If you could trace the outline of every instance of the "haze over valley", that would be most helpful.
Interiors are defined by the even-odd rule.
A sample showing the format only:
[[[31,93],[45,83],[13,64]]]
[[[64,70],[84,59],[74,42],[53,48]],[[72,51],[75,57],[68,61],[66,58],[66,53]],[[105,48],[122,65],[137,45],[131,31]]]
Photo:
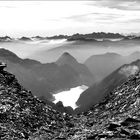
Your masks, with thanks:
[[[0,38],[0,57],[4,62],[8,64],[7,70],[15,74],[18,79],[25,87],[33,92],[37,96],[41,98],[43,97],[47,100],[57,105],[57,109],[61,111],[72,113],[73,108],[77,112],[82,111],[86,109],[90,106],[94,104],[94,101],[101,101],[105,96],[107,94],[102,92],[102,87],[104,91],[104,82],[108,76],[124,64],[128,64],[140,58],[140,52],[139,45],[140,39],[136,36],[125,36],[118,34],[94,33],[84,35],[78,34],[70,36],[60,35],[62,36],[42,37],[38,36],[29,38],[30,37],[14,38],[8,37],[8,36]],[[114,89],[118,85],[122,82],[115,80],[118,83],[112,85],[105,81],[107,88],[107,93]],[[89,91],[89,94],[84,94],[94,87],[94,91],[91,96]],[[71,109],[62,110],[66,107],[71,107]],[[62,106],[58,105],[56,104],[62,101]],[[88,100],[87,105],[85,103],[85,99]],[[92,98],[92,103],[91,101],[87,98]],[[92,96],[96,96],[94,100]],[[52,106],[56,107],[56,106],[51,103]],[[85,88],[80,88],[84,85]],[[89,87],[88,91],[86,89]],[[101,96],[98,94],[101,93]],[[117,78],[120,76],[116,76]]]
[[[140,51],[139,46],[140,39],[125,39],[125,36],[123,40],[123,37],[121,40],[111,41],[110,39],[101,41],[94,41],[86,40],[88,41],[80,40],[75,40],[69,41],[66,39],[57,39],[53,38],[49,39],[39,38],[29,38],[28,40],[14,39],[10,41],[6,42],[1,41],[3,42],[0,43],[0,47],[3,48],[7,49],[13,52],[22,58],[29,58],[34,59],[43,63],[48,63],[56,61],[63,53],[68,52],[76,58],[78,62],[84,63],[90,56],[94,55],[103,54],[108,52],[113,53],[111,52],[116,53],[125,56],[137,51]]]

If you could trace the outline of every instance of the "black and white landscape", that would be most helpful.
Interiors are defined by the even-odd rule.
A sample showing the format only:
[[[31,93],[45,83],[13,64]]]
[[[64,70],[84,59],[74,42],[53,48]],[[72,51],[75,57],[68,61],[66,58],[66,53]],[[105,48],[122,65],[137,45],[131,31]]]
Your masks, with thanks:
[[[96,140],[140,139],[140,55],[140,2],[137,0],[95,0],[91,1],[19,1],[0,1],[0,15],[1,19],[0,28],[0,140],[57,140],[61,139],[68,140],[87,140],[89,139]]]

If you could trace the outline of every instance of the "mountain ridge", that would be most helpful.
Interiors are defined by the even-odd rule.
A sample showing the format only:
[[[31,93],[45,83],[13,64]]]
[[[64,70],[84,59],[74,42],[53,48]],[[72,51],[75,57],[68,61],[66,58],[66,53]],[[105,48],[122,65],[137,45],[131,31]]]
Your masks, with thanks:
[[[81,107],[77,108],[77,112],[79,110],[85,111],[88,108],[94,104],[95,104],[102,100],[114,89],[121,84],[126,81],[129,76],[133,75],[139,71],[140,69],[140,59],[129,64],[122,65],[121,67],[117,69],[108,76],[106,77],[100,82],[96,84],[94,84],[82,93],[79,98],[76,104]],[[86,100],[88,102],[83,102]]]
[[[94,76],[85,65],[78,62],[70,53],[66,52],[62,54],[55,63],[56,64],[59,66],[67,65],[71,67],[73,69],[78,73],[79,73],[79,76],[81,80],[82,81],[84,82],[80,85],[86,84],[85,85],[89,86],[95,82],[94,80]]]
[[[102,80],[118,68],[125,64],[128,64],[140,58],[140,52],[138,51],[136,51],[128,55],[124,56],[116,53],[110,52],[102,54],[94,55],[90,56],[84,63],[88,68],[93,75],[95,75],[95,79],[100,82]]]
[[[104,41],[110,39],[114,39],[129,40],[139,40],[140,38],[140,36],[136,34],[124,35],[124,34],[107,32],[92,32],[94,33],[89,33],[83,34],[77,33],[70,35],[60,35],[48,36],[50,37],[46,36],[45,37],[43,36],[44,37],[37,35],[38,36],[28,37],[24,36],[19,38],[17,38],[18,40],[25,41],[32,41],[32,39],[36,39],[40,40],[49,39],[47,40],[54,39],[67,39],[67,41],[77,41],[75,40],[79,41],[77,40],[82,41],[100,41],[96,39],[103,39]],[[0,41],[3,42],[15,40],[16,38],[12,38],[8,36],[3,36],[5,37],[0,37]]]

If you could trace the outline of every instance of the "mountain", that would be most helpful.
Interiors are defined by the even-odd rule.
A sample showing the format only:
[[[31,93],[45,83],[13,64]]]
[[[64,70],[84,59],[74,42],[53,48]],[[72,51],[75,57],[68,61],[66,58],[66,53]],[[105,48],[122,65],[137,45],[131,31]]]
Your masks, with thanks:
[[[0,37],[0,42],[7,42],[12,41],[12,38],[8,36],[3,36],[5,37]]]
[[[36,36],[30,37],[32,38],[24,36],[20,38],[19,39],[19,40],[26,41],[31,41],[33,39],[41,40],[46,39],[67,39],[67,41],[88,41],[97,42],[102,40],[103,41],[107,40],[112,41],[114,38],[114,41],[127,40],[139,40],[140,38],[139,32],[137,35],[137,33],[124,35],[123,34],[115,33],[98,32],[92,32],[94,33],[83,34],[75,33],[77,34],[69,35],[63,35],[63,34],[51,36],[49,37]],[[3,36],[5,37],[0,37],[0,41],[11,41],[16,39],[14,38],[12,38],[8,36]]]
[[[93,39],[95,38],[89,37],[84,36],[86,35],[75,34],[73,35],[66,40],[71,41],[90,41],[94,42],[95,41],[96,42],[98,40]]]
[[[140,111],[140,97],[139,93],[140,89],[140,74],[139,72],[132,76],[131,76],[124,82],[116,88],[109,94],[106,97],[102,102],[98,103],[90,108],[90,110],[74,116],[69,115],[65,113],[61,113],[53,109],[42,100],[33,95],[31,92],[23,88],[18,82],[14,75],[7,72],[3,70],[3,67],[0,67],[0,131],[0,139],[3,140],[14,140],[12,139],[21,140],[57,140],[61,139],[65,140],[69,139],[72,140],[93,139],[91,140],[98,139],[133,139],[137,140],[140,139],[140,121],[139,117]],[[131,72],[134,74],[138,69],[134,68],[136,64],[140,65],[139,61],[133,63],[133,65],[125,65],[128,67],[122,67],[120,70],[121,73],[125,73],[128,77],[128,73]],[[57,106],[62,106],[61,101]]]
[[[54,98],[52,94],[54,94],[62,91],[68,89],[85,84],[87,84],[89,81],[90,80],[86,81],[86,77],[88,80],[88,77],[81,74],[80,71],[77,71],[70,66],[65,64],[60,66],[54,63],[49,63],[43,64],[37,61],[29,59],[22,59],[20,58],[15,54],[8,50],[4,49],[0,49],[0,60],[6,63],[7,63],[7,71],[14,74],[22,85],[27,89],[30,89],[34,94],[35,95],[39,97],[42,96],[46,97],[47,99],[51,101],[55,99]]]
[[[48,99],[52,98],[52,94],[50,94],[57,91],[61,91],[64,89],[71,88],[79,85],[78,74],[78,73],[68,66],[59,66],[53,63],[43,64],[37,61],[29,59],[22,59],[10,51],[5,49],[0,49],[0,59],[8,64],[7,70],[12,73],[15,74],[20,83],[22,83],[24,87],[28,88],[26,89],[31,89],[35,95],[40,96],[44,96],[48,97]]]
[[[96,81],[100,81],[110,74],[115,70],[121,66],[121,65],[125,63],[122,56],[118,54],[114,53],[107,53],[99,55],[94,55],[90,57],[86,60],[84,64],[87,66],[92,74],[96,76],[95,77]]]
[[[79,98],[76,104],[80,107],[76,110],[78,111],[84,111],[88,109],[93,105],[100,102],[101,101],[113,90],[118,86],[122,84],[122,83],[126,81],[129,76],[133,75],[140,70],[140,60],[137,60],[137,61],[130,63],[132,64],[127,64],[122,66],[116,70],[108,76],[105,78],[100,82],[96,84],[95,84],[82,93]]]
[[[39,36],[35,36],[30,38],[34,39],[32,40],[44,40],[45,38],[46,37]]]
[[[79,77],[83,83],[84,84],[89,86],[90,85],[94,83],[94,76],[92,74],[84,64],[82,64],[78,63],[76,59],[71,55],[68,53],[66,52],[62,54],[55,63],[59,66],[67,65],[69,66],[76,71],[79,75]]]
[[[54,35],[56,36],[46,37],[48,39],[66,39],[70,37],[66,35]]]
[[[59,57],[61,58],[58,58],[57,62],[56,60],[56,64],[60,66],[63,65],[67,64],[71,66],[76,65],[77,65],[78,62],[77,61],[74,57],[69,54],[69,53],[66,52],[64,53]]]
[[[31,38],[27,37],[22,37],[20,38],[19,39],[19,40],[24,41],[31,41]]]
[[[0,51],[0,55],[1,59],[4,58],[7,60],[9,60],[16,63],[20,63],[21,61],[21,60],[17,55],[10,51],[3,48],[1,48]]]
[[[87,139],[98,140],[102,139],[111,140],[123,140],[121,139],[128,140],[139,140],[140,138],[140,116],[139,118],[140,112],[140,97],[139,93],[140,89],[140,72],[135,75],[130,77],[123,83],[116,88],[101,102],[91,107],[89,111],[83,113],[78,115],[77,116],[75,120],[75,126],[73,129],[74,133],[76,130],[76,133],[70,138],[72,139],[76,138],[76,140],[81,139]]]
[[[118,54],[114,53],[108,53],[97,55],[93,55],[87,59],[84,63],[88,68],[93,75],[95,75],[95,79],[96,81],[100,81],[102,80],[118,68],[124,64],[127,64],[132,62],[138,59],[140,59],[140,53],[139,51],[135,51],[137,52],[134,52],[127,56],[122,56]]]
[[[64,115],[51,108],[51,107],[47,105],[41,100],[34,96],[33,96],[31,92],[23,88],[18,82],[14,75],[11,74],[1,69],[1,66],[0,69],[0,120],[0,139],[3,140],[12,140],[14,139],[19,140],[24,140],[31,139],[29,140],[41,139],[39,140],[48,139],[56,139],[60,137],[63,137],[63,134],[60,135],[61,132],[68,129],[68,127],[73,126],[72,122],[70,122],[70,115]]]
[[[66,40],[71,41],[77,41],[75,40],[84,41],[98,41],[95,39],[120,39],[124,38],[124,36],[120,34],[116,33],[111,33],[97,32],[99,33],[92,32],[94,33],[86,34],[80,34],[78,33],[71,36]]]

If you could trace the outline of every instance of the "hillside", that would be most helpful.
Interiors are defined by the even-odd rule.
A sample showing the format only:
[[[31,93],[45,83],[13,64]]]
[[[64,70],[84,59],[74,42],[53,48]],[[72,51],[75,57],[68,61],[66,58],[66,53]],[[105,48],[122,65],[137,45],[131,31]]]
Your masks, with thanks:
[[[90,72],[93,72],[91,73],[97,77],[94,78],[98,81],[100,81],[110,74],[115,70],[121,66],[121,65],[125,63],[123,59],[123,56],[120,55],[115,53],[104,53],[106,54],[94,55],[92,56],[87,59],[84,64],[89,68]]]
[[[63,90],[67,89],[84,84],[87,84],[81,80],[80,75],[78,72],[79,71],[74,70],[71,66],[67,65],[58,66],[57,64],[53,63],[49,63],[43,64],[38,61],[37,61],[30,59],[22,59],[17,56],[17,55],[10,51],[5,49],[0,49],[0,60],[4,62],[8,65],[6,69],[10,72],[14,74],[22,85],[26,88],[31,90],[36,96],[45,96],[47,99],[52,100],[53,100],[52,93],[55,93],[59,91],[63,91]]]
[[[34,140],[38,138],[40,138],[40,140],[46,139],[50,140],[54,138],[59,137],[60,133],[66,131],[70,125],[72,126],[71,122],[69,120],[68,116],[65,115],[65,116],[54,110],[49,106],[47,105],[42,101],[37,98],[37,97],[33,96],[31,92],[23,88],[18,82],[14,75],[2,70],[0,70],[0,139],[3,140],[28,140],[26,139]]]
[[[78,63],[78,62],[73,56],[66,52],[62,54],[55,63],[56,64],[59,66],[69,65],[67,66],[69,66],[76,71],[79,75],[79,78],[81,82],[82,80],[82,84],[89,86],[93,84],[95,81],[94,76],[84,64]]]
[[[107,53],[103,54],[95,55],[90,56],[84,63],[88,68],[93,75],[95,75],[95,79],[96,81],[100,81],[102,80],[109,75],[114,71],[120,67],[125,64],[128,64],[134,61],[135,61],[140,58],[140,52],[138,51],[136,51],[130,54],[125,56],[117,54],[118,53]]]
[[[74,131],[78,130],[71,139],[76,140],[85,139],[83,138],[89,139],[96,140],[103,138],[109,140],[132,139],[136,140],[140,139],[140,117],[139,119],[140,111],[140,106],[139,108],[140,102],[140,97],[139,93],[140,91],[140,72],[135,75],[128,78],[130,79],[128,80],[121,85],[119,86],[110,93],[102,102],[91,107],[92,108],[88,111],[78,115],[77,117],[77,121],[75,122],[77,127],[74,128]]]
[[[100,82],[96,84],[94,84],[80,95],[80,97],[77,102],[76,104],[81,107],[78,108],[77,111],[86,110],[91,106],[99,102],[105,98],[110,92],[118,86],[120,85],[127,80],[128,77],[134,74],[140,70],[140,59],[129,64],[124,65],[119,68],[112,73],[108,76],[105,78]]]

